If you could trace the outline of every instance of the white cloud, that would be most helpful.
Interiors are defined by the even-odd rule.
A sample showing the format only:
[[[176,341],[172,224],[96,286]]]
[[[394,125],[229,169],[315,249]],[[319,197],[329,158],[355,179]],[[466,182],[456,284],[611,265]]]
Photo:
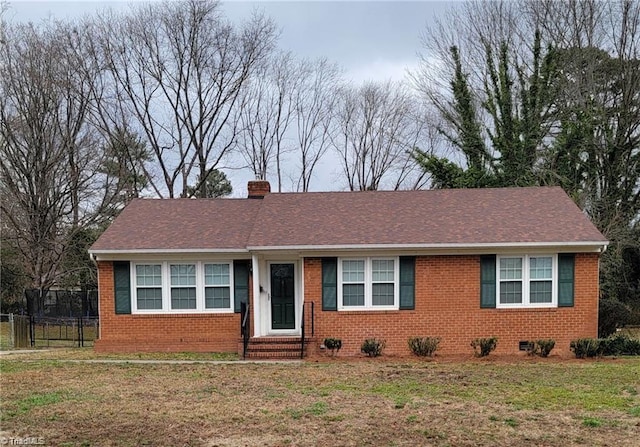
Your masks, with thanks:
[[[391,80],[396,81],[406,80],[408,71],[417,69],[419,62],[416,58],[409,60],[400,60],[378,59],[365,64],[348,69],[345,73],[345,78],[359,84],[360,83],[371,81],[375,82]]]

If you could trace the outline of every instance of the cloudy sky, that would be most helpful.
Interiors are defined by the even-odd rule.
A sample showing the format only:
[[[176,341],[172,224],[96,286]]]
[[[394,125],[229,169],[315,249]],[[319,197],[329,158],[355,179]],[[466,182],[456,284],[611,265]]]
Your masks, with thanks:
[[[384,80],[389,78],[402,79],[407,67],[413,67],[418,63],[416,55],[420,48],[419,33],[438,16],[445,11],[452,2],[424,1],[401,2],[365,1],[242,1],[234,0],[224,2],[224,9],[231,20],[241,20],[249,16],[254,9],[258,8],[274,19],[281,30],[280,46],[304,57],[325,57],[341,65],[346,71],[347,76],[356,80]],[[15,21],[31,21],[36,22],[52,17],[61,19],[79,17],[104,8],[127,9],[134,2],[128,1],[110,2],[91,0],[70,2],[9,0],[10,8],[8,17]]]
[[[417,53],[422,50],[420,42],[420,33],[451,6],[452,2],[420,1],[406,2],[360,1],[356,2],[340,1],[288,1],[284,2],[266,1],[253,2],[245,1],[229,1],[222,3],[227,17],[233,21],[239,21],[249,16],[256,7],[275,20],[281,31],[280,47],[302,57],[314,58],[323,57],[339,64],[345,71],[345,77],[356,82],[371,80],[403,79],[407,69],[415,68],[418,63]],[[104,8],[125,10],[131,6],[131,2],[78,1],[72,2],[10,0],[10,10],[6,18],[12,21],[30,21],[37,22],[51,17],[59,19],[80,17]],[[235,191],[242,195],[244,188],[244,178],[230,172]],[[331,166],[322,166],[325,178],[317,180],[324,185],[318,189],[329,189],[325,186],[331,183]]]

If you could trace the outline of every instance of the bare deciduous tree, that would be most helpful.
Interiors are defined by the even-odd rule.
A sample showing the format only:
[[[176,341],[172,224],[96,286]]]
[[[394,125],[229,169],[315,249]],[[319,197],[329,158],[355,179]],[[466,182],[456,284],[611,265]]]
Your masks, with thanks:
[[[295,182],[297,191],[305,192],[309,190],[315,168],[328,149],[331,141],[332,121],[338,101],[337,90],[340,80],[340,71],[338,67],[324,59],[313,61],[302,61],[300,72],[300,80],[294,99],[296,124],[295,155],[298,171],[298,177]]]
[[[286,133],[292,120],[293,104],[292,98],[297,90],[298,79],[298,71],[295,62],[290,53],[279,53],[256,71],[250,79],[248,87],[243,92],[238,110],[240,126],[240,130],[238,138],[238,150],[248,164],[256,178],[266,180],[268,171],[275,168],[278,179],[278,191],[282,189],[281,166],[281,156],[284,149],[283,145]]]
[[[337,102],[336,91],[340,73],[338,67],[324,59],[295,61],[290,53],[278,55],[251,78],[249,88],[244,92],[238,113],[242,124],[237,148],[251,169],[256,178],[266,179],[268,173],[274,173],[277,178],[278,192],[283,189],[283,175],[290,180],[294,190],[307,192],[316,166],[329,147],[332,116]]]
[[[125,104],[125,109],[135,120],[140,132],[144,134],[154,157],[155,172],[149,169],[150,184],[157,195],[173,197],[186,194],[189,181],[195,178],[201,179],[194,189],[206,189],[205,180],[210,172],[218,167],[234,145],[239,125],[234,119],[234,109],[252,71],[264,61],[274,47],[275,33],[273,22],[255,14],[250,21],[239,27],[231,25],[221,15],[219,2],[191,0],[186,2],[168,2],[140,6],[130,14],[118,16],[112,14],[102,16],[98,33],[104,38],[100,44],[114,83],[114,95]]]
[[[60,268],[68,245],[82,229],[94,225],[103,219],[102,211],[107,197],[113,197],[113,182],[101,169],[103,160],[99,148],[102,136],[87,118],[94,99],[89,85],[96,74],[78,70],[78,46],[83,44],[76,30],[63,24],[47,23],[37,27],[31,24],[15,26],[4,24],[0,52],[0,112],[1,130],[0,182],[2,186],[2,201],[0,205],[3,223],[7,230],[5,234],[21,256],[33,287],[43,290],[55,283],[65,272]]]
[[[394,188],[401,188],[402,182],[397,180],[405,177],[412,164],[410,153],[420,138],[424,123],[416,120],[416,103],[414,97],[404,84],[388,82],[376,84],[370,82],[358,88],[351,86],[344,87],[340,95],[340,101],[335,121],[336,129],[332,142],[341,159],[343,172],[350,190],[376,190],[384,186],[383,182],[388,181]]]

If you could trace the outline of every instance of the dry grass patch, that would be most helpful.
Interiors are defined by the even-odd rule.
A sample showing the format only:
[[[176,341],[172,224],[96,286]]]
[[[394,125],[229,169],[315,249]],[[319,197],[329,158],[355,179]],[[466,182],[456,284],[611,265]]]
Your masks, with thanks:
[[[412,446],[416,445],[459,446],[506,446],[637,445],[640,422],[640,359],[570,362],[521,362],[513,363],[412,361],[338,362],[275,364],[108,364],[74,363],[56,360],[25,361],[19,358],[0,359],[2,387],[0,393],[3,429],[14,436],[43,436],[49,445],[89,445],[112,446],[164,445],[225,446]]]
[[[0,321],[0,349],[4,350],[13,348],[10,343],[11,339],[11,327],[10,322],[6,321]]]
[[[165,353],[161,352],[151,353],[96,353],[92,347],[78,348],[42,348],[36,347],[37,353],[27,352],[21,353],[20,350],[12,351],[10,359],[19,360],[96,360],[157,360],[161,361],[166,360],[220,361],[233,361],[238,360],[238,355],[234,353],[196,353],[192,352],[174,353]]]

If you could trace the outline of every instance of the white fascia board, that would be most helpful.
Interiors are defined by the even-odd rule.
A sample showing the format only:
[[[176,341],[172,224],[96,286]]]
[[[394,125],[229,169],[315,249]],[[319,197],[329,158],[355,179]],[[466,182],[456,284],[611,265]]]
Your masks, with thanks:
[[[463,244],[459,243],[443,244],[373,244],[351,245],[302,245],[280,246],[251,246],[244,249],[147,249],[113,250],[88,250],[91,258],[98,261],[120,260],[123,256],[140,258],[147,256],[195,256],[199,258],[204,256],[239,255],[249,258],[250,254],[262,252],[286,252],[290,253],[311,252],[325,253],[330,252],[378,251],[385,252],[391,251],[420,252],[427,251],[434,254],[444,254],[448,253],[463,254],[473,254],[482,253],[488,250],[551,250],[569,252],[587,252],[600,253],[604,252],[608,245],[608,241],[585,241],[581,242],[545,242],[483,243]]]
[[[200,257],[226,255],[243,255],[249,259],[249,251],[246,249],[137,249],[129,250],[89,250],[90,257],[97,261],[122,260],[123,256],[127,258],[138,258],[148,256],[156,257],[161,256],[177,257],[178,256],[189,256]]]
[[[431,250],[438,251],[442,250],[465,251],[471,251],[491,249],[568,249],[578,249],[585,252],[603,252],[608,245],[608,241],[582,241],[580,242],[525,242],[491,243],[480,243],[464,244],[460,243],[438,244],[373,244],[351,245],[309,245],[287,246],[251,246],[246,248],[251,252],[266,251],[350,251],[373,250]]]

